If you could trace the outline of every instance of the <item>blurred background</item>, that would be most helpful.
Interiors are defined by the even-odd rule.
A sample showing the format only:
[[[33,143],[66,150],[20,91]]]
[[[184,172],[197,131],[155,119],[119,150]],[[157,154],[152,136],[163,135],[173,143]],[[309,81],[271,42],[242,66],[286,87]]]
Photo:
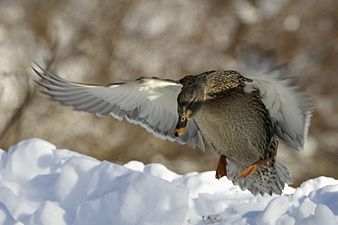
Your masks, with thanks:
[[[54,56],[53,70],[64,78],[74,81],[98,84],[134,79],[140,76],[155,76],[166,78],[177,79],[187,74],[195,74],[214,69],[238,69],[241,63],[236,52],[237,47],[242,43],[248,43],[266,49],[275,49],[279,57],[279,63],[289,63],[289,73],[295,77],[295,81],[312,99],[314,110],[309,135],[303,152],[297,152],[281,144],[278,156],[291,170],[296,186],[306,179],[322,175],[338,178],[338,0],[297,0],[231,0],[227,1],[215,0],[204,1],[200,0],[126,0],[104,1],[82,0],[0,0],[0,148],[7,150],[12,145],[24,139],[39,137],[54,143],[58,148],[65,148],[81,152],[99,159],[120,163],[136,160],[146,163],[158,162],[179,173],[195,171],[215,170],[218,158],[216,154],[210,151],[204,153],[179,144],[157,139],[140,127],[108,117],[99,118],[93,115],[74,111],[51,101],[40,93],[32,81],[35,77],[30,67],[33,60],[42,63],[44,59]]]

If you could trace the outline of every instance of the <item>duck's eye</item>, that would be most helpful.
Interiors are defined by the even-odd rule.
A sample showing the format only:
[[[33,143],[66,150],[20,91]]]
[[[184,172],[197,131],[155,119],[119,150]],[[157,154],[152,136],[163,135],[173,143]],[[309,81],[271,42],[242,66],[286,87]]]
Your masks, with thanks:
[[[184,122],[186,119],[186,117],[184,116],[181,117],[181,122]]]

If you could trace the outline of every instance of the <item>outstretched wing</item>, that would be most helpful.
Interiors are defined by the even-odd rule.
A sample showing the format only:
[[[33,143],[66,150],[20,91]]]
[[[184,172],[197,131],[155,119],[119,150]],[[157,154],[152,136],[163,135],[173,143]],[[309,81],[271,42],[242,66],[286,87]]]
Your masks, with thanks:
[[[297,91],[296,87],[290,86],[288,80],[279,80],[277,76],[270,75],[269,77],[263,76],[255,76],[252,86],[253,85],[259,90],[264,104],[268,110],[272,119],[276,133],[285,143],[294,148],[300,150],[303,148],[305,139],[307,135],[310,122],[311,110],[303,94]]]
[[[311,112],[311,107],[304,94],[299,91],[292,83],[290,79],[286,78],[286,67],[282,67],[276,68],[276,58],[273,52],[268,52],[265,55],[257,49],[247,49],[242,49],[242,56],[245,65],[242,65],[241,72],[254,81],[246,84],[245,90],[249,91],[254,88],[259,90],[262,100],[269,112],[277,135],[287,144],[291,147],[300,150],[303,148],[305,139],[307,135],[310,122]]]
[[[177,108],[177,97],[181,89],[182,85],[174,81],[155,78],[148,78],[142,77],[133,81],[121,83],[116,83],[105,86],[90,85],[77,83],[66,80],[54,74],[48,72],[37,65],[39,67],[39,71],[35,68],[32,69],[42,78],[42,81],[35,81],[41,86],[46,89],[41,91],[56,101],[68,106],[72,106],[75,110],[88,112],[100,115],[111,115],[119,120],[126,119],[128,122],[140,125],[158,138],[165,139],[172,141],[177,141],[182,144],[186,143],[195,148],[197,147],[204,151],[203,137],[195,121],[190,121],[187,127],[186,134],[180,137],[175,137],[173,133],[178,119]]]

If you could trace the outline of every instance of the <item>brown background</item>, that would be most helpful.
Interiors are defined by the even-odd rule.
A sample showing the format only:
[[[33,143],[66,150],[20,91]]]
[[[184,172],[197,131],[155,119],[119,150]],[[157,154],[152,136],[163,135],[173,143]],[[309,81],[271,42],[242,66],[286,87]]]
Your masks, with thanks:
[[[54,70],[63,77],[74,81],[101,84],[132,79],[142,76],[155,76],[176,79],[186,74],[195,74],[214,69],[236,69],[238,63],[235,51],[238,45],[243,42],[257,45],[265,49],[276,49],[282,63],[291,63],[291,72],[296,78],[297,84],[306,91],[313,101],[314,111],[309,137],[304,151],[299,153],[281,146],[278,154],[282,161],[289,166],[296,180],[296,185],[308,178],[323,175],[338,178],[338,0],[301,0],[297,1],[285,0],[259,0],[253,1],[237,0],[229,1],[175,0],[169,1],[147,0],[94,1],[70,0],[47,1],[29,0],[25,1],[3,0],[0,5],[0,147],[5,149],[23,139],[38,137],[48,140],[61,148],[72,149],[102,159],[123,163],[133,160],[162,163],[171,169],[180,172],[214,170],[218,159],[213,152],[203,153],[178,144],[159,140],[154,137],[138,126],[131,125],[124,121],[120,122],[108,117],[100,118],[85,113],[75,112],[49,100],[38,92],[32,81],[33,75],[30,66],[33,60],[41,62],[55,53]],[[57,48],[52,50],[56,42]]]

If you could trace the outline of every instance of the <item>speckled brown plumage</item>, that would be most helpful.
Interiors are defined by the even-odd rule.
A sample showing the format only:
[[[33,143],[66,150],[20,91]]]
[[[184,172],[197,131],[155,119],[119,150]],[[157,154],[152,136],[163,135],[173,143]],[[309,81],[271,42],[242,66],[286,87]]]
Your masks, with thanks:
[[[278,180],[274,166],[274,160],[277,150],[277,140],[273,131],[273,125],[268,111],[263,104],[259,91],[255,90],[249,93],[244,92],[245,82],[252,82],[252,80],[244,77],[235,71],[214,71],[204,73],[200,75],[186,77],[180,81],[183,85],[182,90],[178,97],[178,104],[179,112],[184,111],[191,111],[191,116],[197,123],[208,146],[219,154],[225,156],[229,163],[227,174],[229,178],[233,180],[237,183],[242,182],[247,179],[251,180],[250,185],[240,185],[244,188],[247,188],[254,193],[281,193],[284,183],[288,180]],[[235,178],[235,175],[255,162],[266,159],[268,160],[264,165],[260,165],[254,179],[250,178]],[[270,179],[270,183],[280,183],[279,187],[271,185],[267,191],[262,190],[256,183],[260,183]],[[198,107],[194,107],[197,103]]]

